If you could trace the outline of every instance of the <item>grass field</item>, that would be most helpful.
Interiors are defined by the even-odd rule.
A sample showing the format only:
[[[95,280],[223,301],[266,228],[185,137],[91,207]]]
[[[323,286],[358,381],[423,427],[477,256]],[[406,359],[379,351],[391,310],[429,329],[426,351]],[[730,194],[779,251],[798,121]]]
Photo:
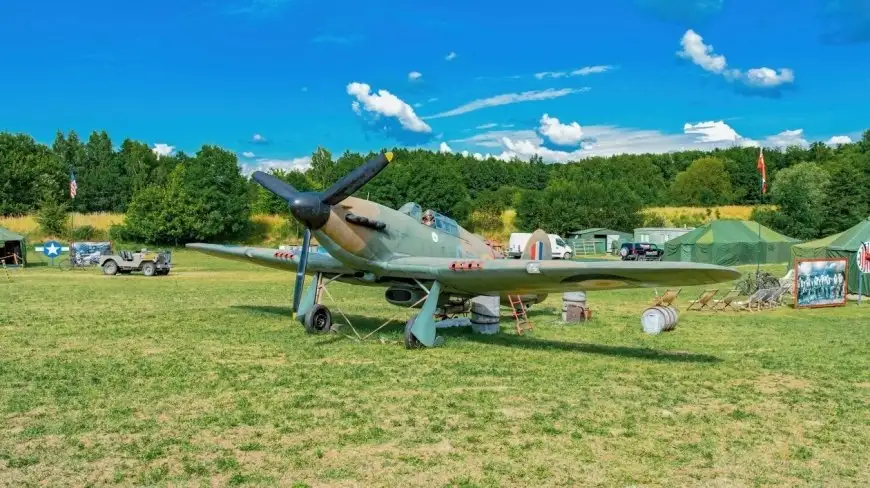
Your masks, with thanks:
[[[558,296],[533,309],[534,334],[518,338],[506,316],[499,336],[478,336],[459,329],[444,330],[448,343],[439,349],[408,351],[401,347],[398,322],[375,340],[362,343],[338,335],[309,336],[288,315],[294,275],[179,251],[174,272],[166,277],[102,276],[96,270],[63,272],[44,266],[13,272],[14,283],[0,282],[0,486],[90,486],[113,485],[190,486],[627,486],[870,486],[870,337],[869,304],[836,309],[795,311],[787,307],[755,314],[683,312],[676,332],[650,337],[640,332],[639,315],[652,292],[635,290],[589,293],[595,317],[585,325],[564,326],[556,323]],[[381,290],[335,285],[329,288],[360,330],[371,330],[391,316],[408,317],[411,312],[385,304]],[[699,290],[687,288],[680,296],[681,305]]]

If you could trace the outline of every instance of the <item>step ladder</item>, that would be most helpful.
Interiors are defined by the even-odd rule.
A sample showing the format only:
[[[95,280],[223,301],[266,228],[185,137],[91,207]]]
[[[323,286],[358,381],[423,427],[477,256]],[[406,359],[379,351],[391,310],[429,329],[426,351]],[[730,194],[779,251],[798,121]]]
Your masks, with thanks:
[[[0,259],[0,263],[2,263],[2,267],[4,272],[5,277],[9,283],[13,282],[13,280],[8,268],[7,268],[6,264],[5,259],[1,260]]]
[[[532,330],[534,327],[531,321],[528,319],[527,310],[519,295],[508,295],[509,302],[511,306],[512,313],[516,322],[516,330],[518,335],[522,335],[527,331]]]

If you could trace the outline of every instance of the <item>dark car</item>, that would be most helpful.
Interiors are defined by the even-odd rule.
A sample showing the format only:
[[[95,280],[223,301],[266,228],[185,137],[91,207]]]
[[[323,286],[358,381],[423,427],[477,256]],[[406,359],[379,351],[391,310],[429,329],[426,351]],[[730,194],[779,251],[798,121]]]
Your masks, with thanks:
[[[623,243],[620,248],[619,253],[622,260],[661,260],[664,252],[654,244],[646,243]]]

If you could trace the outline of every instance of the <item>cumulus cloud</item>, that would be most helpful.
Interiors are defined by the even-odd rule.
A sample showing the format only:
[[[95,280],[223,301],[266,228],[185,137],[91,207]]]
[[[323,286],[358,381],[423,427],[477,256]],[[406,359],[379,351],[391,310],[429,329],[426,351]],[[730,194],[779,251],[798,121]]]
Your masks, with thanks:
[[[590,90],[588,87],[576,89],[572,88],[537,90],[528,91],[520,93],[510,93],[493,96],[488,98],[475,100],[453,109],[423,118],[424,120],[455,116],[482,109],[492,107],[532,101],[547,100],[566,96],[571,94],[580,93]]]
[[[445,56],[445,60],[448,61],[450,61],[456,58],[457,56],[458,55],[454,52],[450,52]]]
[[[412,107],[388,91],[381,88],[377,93],[372,93],[369,84],[353,82],[347,85],[347,93],[355,98],[351,105],[354,112],[362,116],[363,110],[376,118],[383,116],[397,120],[403,129],[418,133],[432,133],[431,127],[418,117]]]
[[[249,174],[255,171],[260,171],[267,172],[271,169],[278,169],[286,171],[290,171],[294,170],[305,171],[309,169],[311,165],[311,156],[289,159],[282,159],[260,158],[251,163],[243,165],[243,173]]]
[[[798,129],[794,130],[786,130],[775,135],[767,137],[764,141],[763,145],[770,147],[779,147],[781,148],[793,146],[808,146],[809,142],[804,138],[803,129]]]
[[[692,124],[688,123],[684,124],[683,130],[684,134],[698,137],[699,142],[706,143],[730,142],[740,145],[753,147],[758,146],[757,142],[739,135],[735,130],[723,121],[709,121]]]
[[[569,124],[563,124],[556,117],[551,117],[545,113],[540,120],[539,132],[553,143],[562,146],[578,146],[584,137],[581,126],[576,121]]]
[[[241,155],[246,158],[253,158],[256,156],[255,153],[248,151],[244,151],[246,152],[242,152]]]
[[[778,70],[765,67],[749,69],[746,73],[738,69],[728,68],[726,57],[720,54],[715,54],[713,46],[705,43],[701,35],[690,29],[685,32],[681,40],[682,49],[676,53],[681,58],[689,60],[696,65],[711,73],[722,76],[729,81],[736,81],[753,88],[770,89],[793,83],[796,79],[793,70],[786,68]]]
[[[614,68],[610,65],[599,65],[597,66],[589,66],[576,69],[569,71],[551,71],[536,73],[534,75],[536,79],[553,78],[559,78],[571,76],[587,76],[591,74],[601,74]]]
[[[152,151],[158,156],[170,156],[175,149],[175,146],[168,145],[164,143],[157,143],[153,145]]]
[[[265,137],[258,133],[255,133],[252,137],[252,142],[257,143],[266,143],[267,141]]]
[[[450,153],[453,151],[451,147],[445,142],[441,142],[439,146],[439,152],[442,153]]]
[[[408,74],[408,77],[409,81],[416,81],[421,79],[422,77],[422,73],[415,71],[413,71]]]
[[[849,144],[853,142],[849,136],[834,136],[825,142],[829,146],[836,146],[844,144]]]

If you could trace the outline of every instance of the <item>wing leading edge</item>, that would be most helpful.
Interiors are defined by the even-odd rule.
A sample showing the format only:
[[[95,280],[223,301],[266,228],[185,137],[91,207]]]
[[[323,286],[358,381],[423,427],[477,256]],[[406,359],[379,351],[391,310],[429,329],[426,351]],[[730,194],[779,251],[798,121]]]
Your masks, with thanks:
[[[602,261],[598,262],[509,260],[472,261],[441,258],[408,257],[390,261],[384,264],[384,273],[391,276],[441,281],[447,289],[465,292],[472,295],[503,292],[522,293],[553,293],[583,290],[587,291],[625,288],[702,285],[731,281],[741,277],[741,273],[733,268],[698,263]],[[480,267],[472,264],[471,270],[461,265],[476,262]]]
[[[299,263],[299,255],[275,249],[241,246],[233,246],[199,243],[186,244],[188,249],[222,258],[247,262],[282,270],[296,270]],[[333,257],[326,254],[310,253],[306,270],[306,274],[313,274],[319,272],[330,274],[353,274],[355,270],[350,269]]]

